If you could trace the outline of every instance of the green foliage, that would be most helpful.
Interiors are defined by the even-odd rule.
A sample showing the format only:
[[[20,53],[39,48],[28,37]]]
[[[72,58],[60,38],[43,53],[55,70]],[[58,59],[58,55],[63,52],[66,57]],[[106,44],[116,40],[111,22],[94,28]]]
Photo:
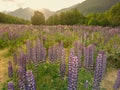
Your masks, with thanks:
[[[107,11],[108,18],[112,25],[115,26],[119,26],[120,24],[120,2],[118,3],[112,7],[111,8],[111,9]]]
[[[86,71],[84,68],[82,68],[79,73],[78,80],[78,90],[85,90],[85,89],[84,84],[87,79],[89,83],[89,84],[88,88],[86,90],[91,90],[92,89],[93,79],[93,73],[91,72]],[[81,79],[81,77],[82,77],[82,78]]]
[[[46,21],[46,24],[49,25],[58,25],[59,23],[59,16],[57,15],[52,15],[54,16],[50,16]]]
[[[120,8],[119,10],[120,6],[120,3],[117,3],[117,4],[110,8],[111,9],[107,11],[104,13],[96,13],[88,14],[87,17],[86,25],[93,25],[106,26],[119,26],[120,24]]]
[[[81,14],[78,10],[79,9],[75,9],[60,13],[59,15],[54,15],[48,18],[46,22],[46,24],[51,25],[59,25],[57,24],[66,25],[72,25],[79,24],[92,25],[107,26],[119,26],[120,24],[120,8],[119,10],[120,6],[120,3],[117,3],[117,4],[110,8],[111,9],[103,13],[92,13],[87,15],[86,17]]]
[[[35,15],[31,17],[32,24],[35,25],[44,25],[45,23],[45,18],[44,14],[38,11],[35,11],[34,14]]]
[[[62,13],[60,16],[60,20],[61,20],[61,22],[63,25],[64,23],[68,25],[74,25],[74,24],[78,24],[79,23],[79,24],[83,24],[83,19],[84,19],[84,16],[77,9],[75,9],[71,11],[65,12],[64,14]],[[63,16],[65,14],[65,16]],[[63,14],[63,15],[62,14]],[[64,21],[65,20],[65,21]]]
[[[25,20],[15,17],[2,13],[0,13],[0,23],[11,24],[30,24],[30,21]]]
[[[66,12],[62,12],[60,15],[54,15],[48,18],[46,22],[46,24],[53,25],[61,24],[64,25],[70,25],[79,24],[83,24],[84,22],[85,17],[76,9],[72,10]]]
[[[34,66],[31,68],[31,64],[28,68],[29,69],[32,69],[34,72],[36,82],[37,90],[66,90],[67,88],[67,79],[63,80],[64,79],[61,79],[59,71],[59,64],[52,64],[49,63],[45,64],[40,64],[37,68],[37,70]]]
[[[120,51],[115,52],[117,53],[111,54],[109,55],[108,59],[108,63],[109,67],[119,68],[118,69],[120,68]]]
[[[110,23],[108,19],[107,20],[107,15],[103,13],[104,14],[97,13],[93,13],[95,14],[91,14],[87,15],[88,22],[87,20],[87,25],[93,25],[106,26],[110,25]]]

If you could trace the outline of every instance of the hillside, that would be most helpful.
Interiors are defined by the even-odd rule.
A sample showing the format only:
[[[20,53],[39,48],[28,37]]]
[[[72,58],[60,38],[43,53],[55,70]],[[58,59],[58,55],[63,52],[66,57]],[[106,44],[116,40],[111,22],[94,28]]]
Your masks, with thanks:
[[[79,10],[83,15],[88,15],[86,14],[100,12],[100,13],[104,12],[117,3],[120,2],[120,0],[87,0],[81,3],[79,3],[70,7],[59,10],[55,12],[51,11],[48,9],[39,9],[38,11],[42,12],[45,16],[46,19],[50,16],[54,14],[60,14],[62,12],[67,11],[71,9],[75,9],[75,8]],[[21,18],[26,20],[30,20],[31,18],[31,16],[33,16],[35,10],[34,10],[30,8],[26,8],[22,9],[24,8],[18,8],[20,9],[16,9],[16,10],[11,12],[7,12],[7,14]]]
[[[120,2],[120,0],[87,0],[83,2],[72,6],[58,11],[55,13],[60,13],[68,10],[76,8],[77,9],[83,14],[86,15],[90,13],[94,13],[99,12],[101,13],[106,11],[106,10],[110,9],[110,7],[114,5],[119,2]]]
[[[20,8],[16,10],[11,12],[8,12],[9,15],[15,16],[26,20],[30,20],[32,18],[30,17],[34,15],[34,11],[36,11],[30,8],[26,8],[22,9],[24,8]],[[46,19],[54,13],[54,12],[51,11],[47,9],[42,9],[38,10],[38,11],[42,12],[45,16]]]
[[[34,14],[34,10],[30,9],[32,8],[28,8],[22,9],[24,8],[20,8],[18,9],[14,10],[16,11],[8,12],[9,16],[10,15],[18,17],[26,20],[30,20],[31,16]]]
[[[16,17],[15,17],[11,15],[5,14],[1,12],[0,13],[0,23],[13,24],[29,24],[30,22],[26,20]]]

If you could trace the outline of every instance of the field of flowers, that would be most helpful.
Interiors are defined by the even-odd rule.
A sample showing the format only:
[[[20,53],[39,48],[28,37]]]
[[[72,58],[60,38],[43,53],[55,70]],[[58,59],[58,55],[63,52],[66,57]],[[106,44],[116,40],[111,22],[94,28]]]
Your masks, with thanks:
[[[6,57],[8,57],[7,68],[7,77],[10,79],[5,80],[3,84],[1,85],[2,90],[118,90],[120,87],[120,32],[120,27],[116,27],[114,28],[110,27],[90,26],[76,26],[78,25],[70,26],[65,26],[60,25],[56,26],[44,26],[22,25],[8,25],[0,24],[0,50],[7,49],[7,52]],[[115,79],[110,86],[112,87],[105,87],[102,83],[108,72],[111,68],[117,70],[118,74],[117,73]],[[5,66],[0,66],[0,68],[4,67]],[[2,83],[1,80],[0,83]]]

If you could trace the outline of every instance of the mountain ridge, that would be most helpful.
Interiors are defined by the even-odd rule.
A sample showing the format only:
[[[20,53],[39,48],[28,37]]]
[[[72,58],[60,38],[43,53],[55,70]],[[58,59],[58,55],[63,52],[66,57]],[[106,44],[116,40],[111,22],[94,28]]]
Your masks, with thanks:
[[[39,11],[43,13],[44,14],[46,19],[50,16],[54,14],[54,12],[49,10],[50,9],[47,9],[43,8],[45,9],[34,10],[28,7],[26,8],[19,8],[14,11],[8,12],[7,13],[7,14],[17,17],[27,20],[31,20],[31,18],[34,14],[35,11]],[[4,12],[5,12],[5,11],[4,10]]]
[[[120,2],[120,0],[98,0],[100,1],[96,0],[86,0],[81,3],[79,3],[70,7],[61,9],[62,10],[58,10],[56,13],[64,12],[72,9],[76,9],[80,11],[83,15],[86,15],[92,13],[102,13],[109,9],[114,5],[119,2]]]
[[[106,11],[107,10],[108,10],[114,5],[119,2],[120,2],[120,0],[86,0],[81,3],[76,4],[71,6],[72,7],[64,8],[55,12],[53,11],[48,10],[50,9],[38,9],[38,11],[42,12],[45,16],[46,20],[49,16],[56,14],[61,14],[59,13],[64,12],[72,9],[76,9],[82,13],[84,15],[86,15],[92,13],[102,13]],[[7,14],[20,18],[27,20],[31,20],[31,18],[34,14],[34,11],[37,11],[27,7],[29,8],[22,8],[16,9],[16,10],[11,12],[7,12]]]

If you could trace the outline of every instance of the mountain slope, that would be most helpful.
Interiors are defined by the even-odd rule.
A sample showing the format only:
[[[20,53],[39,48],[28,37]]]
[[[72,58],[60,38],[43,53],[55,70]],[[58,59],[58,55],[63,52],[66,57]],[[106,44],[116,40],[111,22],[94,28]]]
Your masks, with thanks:
[[[29,24],[31,23],[27,20],[22,19],[17,17],[15,17],[11,15],[10,15],[0,12],[0,23],[13,24]]]
[[[14,10],[16,11],[8,12],[9,16],[10,15],[18,17],[26,20],[30,20],[31,16],[34,14],[34,10],[33,10],[29,8],[24,8],[26,9],[20,8],[18,9]]]
[[[67,8],[57,11],[57,13],[61,13],[61,12],[76,8],[77,9],[83,14],[86,15],[90,13],[93,13],[100,12],[100,13],[105,11],[109,9],[110,9],[110,7],[114,5],[119,2],[120,2],[120,0],[87,0],[83,2],[75,5],[68,8]]]
[[[70,7],[59,10],[56,12],[51,11],[47,9],[39,9],[38,11],[42,12],[45,16],[46,19],[50,16],[54,14],[59,14],[59,13],[73,9],[75,9],[75,8],[79,10],[83,15],[86,15],[90,13],[94,13],[98,12],[100,13],[104,12],[117,3],[120,2],[120,0],[87,0],[83,2],[72,6]],[[24,8],[20,8],[12,12],[8,12],[9,15],[15,16],[26,20],[30,20],[32,18],[30,17],[34,15],[34,11],[36,11],[30,8],[26,8],[22,9]]]
[[[32,18],[30,17],[34,15],[34,11],[36,11],[30,8],[26,8],[22,9],[24,8],[20,8],[12,12],[8,12],[9,15],[15,16],[26,20],[30,20]],[[45,18],[47,18],[53,14],[55,13],[47,9],[39,9],[41,10],[37,10],[41,12],[45,15]]]

